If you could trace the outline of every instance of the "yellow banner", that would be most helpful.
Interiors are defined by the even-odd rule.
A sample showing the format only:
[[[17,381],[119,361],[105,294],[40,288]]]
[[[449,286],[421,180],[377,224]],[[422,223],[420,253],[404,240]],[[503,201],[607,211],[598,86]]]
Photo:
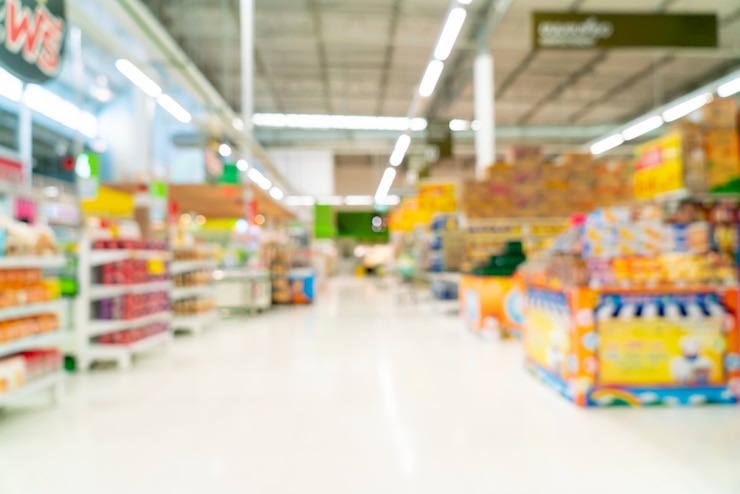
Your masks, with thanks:
[[[130,194],[119,191],[100,185],[96,199],[81,200],[81,208],[85,216],[92,217],[115,218],[129,218],[133,217],[135,206],[134,197]]]
[[[680,190],[685,187],[684,179],[682,139],[680,134],[670,134],[638,147],[636,153],[638,160],[635,173],[634,182],[635,197],[639,200],[647,200],[652,199],[659,195]]]

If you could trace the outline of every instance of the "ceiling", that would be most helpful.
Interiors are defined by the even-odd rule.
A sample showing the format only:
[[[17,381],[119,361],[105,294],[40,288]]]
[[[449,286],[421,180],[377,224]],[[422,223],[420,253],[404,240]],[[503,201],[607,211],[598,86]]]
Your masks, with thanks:
[[[548,0],[514,0],[489,39],[496,66],[497,124],[509,126],[617,124],[740,65],[740,4],[735,0]],[[256,0],[256,21],[255,112],[373,115],[405,116],[445,16],[449,0]],[[577,11],[683,12],[692,11],[717,12],[721,20],[721,50],[531,50],[530,19],[533,10],[570,10]],[[146,0],[147,5],[234,108],[240,108],[239,0]],[[436,93],[426,107],[427,118],[473,118],[472,62],[477,28],[492,16],[494,0],[473,0],[466,25]]]

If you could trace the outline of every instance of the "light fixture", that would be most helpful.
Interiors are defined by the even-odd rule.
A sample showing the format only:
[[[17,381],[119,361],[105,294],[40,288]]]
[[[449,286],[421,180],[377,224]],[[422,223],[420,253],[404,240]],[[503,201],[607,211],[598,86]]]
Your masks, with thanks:
[[[593,155],[599,155],[604,153],[611,149],[619,146],[624,143],[624,139],[621,134],[615,134],[598,141],[593,144],[590,149]]]
[[[89,93],[93,98],[102,103],[107,103],[111,101],[114,97],[113,91],[109,88],[105,86],[92,85],[89,90]]]
[[[266,220],[266,217],[262,214],[257,214],[254,219],[254,221],[257,226],[261,226],[265,224]]]
[[[344,204],[348,206],[370,206],[374,204],[373,197],[369,196],[359,195],[349,195],[344,198]]]
[[[266,191],[270,190],[272,188],[272,184],[270,180],[266,177],[258,170],[253,167],[248,170],[248,176],[250,180],[251,180],[261,188]]]
[[[284,192],[280,189],[277,187],[272,187],[270,190],[270,194],[272,198],[278,201],[282,200],[284,197]]]
[[[14,102],[20,102],[23,94],[23,84],[19,79],[0,67],[0,95]]]
[[[236,165],[238,169],[239,170],[243,172],[248,170],[249,166],[248,162],[244,159],[241,159],[237,161]]]
[[[419,88],[419,95],[426,98],[433,94],[444,68],[444,63],[438,60],[432,60],[427,67]]]
[[[672,122],[690,114],[704,106],[706,104],[712,101],[713,97],[711,93],[705,93],[680,103],[663,112],[662,116],[665,122]]]
[[[401,204],[401,197],[397,195],[389,195],[386,199],[382,204],[386,206],[397,206]]]
[[[470,5],[472,2],[472,0],[458,0],[458,3],[465,5]]]
[[[450,55],[464,23],[467,13],[465,9],[461,7],[457,7],[450,10],[439,38],[434,53],[434,57],[438,60],[445,61]]]
[[[290,196],[286,198],[286,203],[290,206],[312,206],[316,204],[316,199],[312,196]]]
[[[167,94],[161,94],[157,99],[158,104],[180,122],[186,124],[192,122],[192,116],[188,111]]]
[[[376,203],[381,204],[385,203],[388,197],[389,192],[396,177],[397,173],[395,168],[387,167],[381,179],[377,190],[374,198]]]
[[[198,226],[202,226],[205,225],[206,221],[207,221],[205,216],[203,215],[197,215],[195,221]]]
[[[395,146],[392,154],[390,158],[390,164],[395,167],[396,167],[402,164],[411,142],[411,137],[407,134],[402,134],[398,139]]]
[[[309,129],[346,130],[389,131],[406,131],[410,129],[414,131],[424,131],[428,125],[425,118],[417,118],[378,116],[327,115],[321,114],[281,114],[265,113],[263,114],[254,114],[252,120],[254,125],[258,127],[279,128]]]
[[[477,132],[477,131],[481,130],[481,124],[479,120],[475,120],[471,122],[471,128],[472,130]]]
[[[344,202],[342,196],[322,196],[317,198],[317,202],[319,205],[330,206],[341,206]]]
[[[115,63],[116,68],[128,79],[147,95],[152,98],[156,98],[162,94],[162,90],[160,86],[139,69],[132,63],[125,59],[118,59]]]
[[[449,122],[449,127],[451,131],[455,132],[468,131],[471,127],[471,123],[465,120],[458,119],[454,119]]]
[[[73,130],[78,131],[87,137],[92,138],[96,137],[98,132],[98,123],[96,118],[92,115],[86,112],[81,112],[77,106],[42,87],[34,84],[28,84],[23,95],[23,101],[30,109],[60,124]]]
[[[664,122],[662,116],[656,115],[645,119],[636,124],[629,127],[622,132],[622,136],[626,142],[627,141],[635,139],[643,135],[659,128],[662,126]]]
[[[225,143],[222,143],[219,147],[219,153],[222,157],[227,158],[231,156],[232,152],[232,150],[231,146]]]
[[[720,97],[729,97],[739,92],[740,92],[740,77],[723,84],[718,87],[717,92]]]
[[[235,130],[240,131],[244,131],[245,127],[244,121],[240,118],[237,117],[233,119],[232,124]]]

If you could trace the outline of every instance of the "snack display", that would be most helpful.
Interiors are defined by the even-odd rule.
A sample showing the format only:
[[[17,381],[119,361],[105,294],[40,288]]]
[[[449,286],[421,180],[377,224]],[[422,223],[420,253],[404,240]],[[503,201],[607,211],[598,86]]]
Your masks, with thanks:
[[[170,301],[168,292],[153,292],[145,294],[129,294],[117,297],[100,300],[94,303],[94,308],[93,313],[95,318],[101,320],[126,320],[137,319],[148,315],[161,313],[169,311],[170,305]]]
[[[0,322],[0,345],[41,334],[50,333],[60,328],[58,314],[52,313],[35,316],[19,319],[4,320]]]
[[[172,280],[175,286],[179,288],[208,285],[213,281],[213,271],[208,269],[198,269],[196,270],[190,271],[173,275]]]
[[[187,317],[210,313],[215,309],[215,301],[211,298],[192,297],[174,301],[172,307],[173,314],[177,317]]]
[[[61,288],[58,280],[52,279],[44,280],[40,269],[8,269],[6,270],[0,270],[0,309],[5,308],[30,304],[36,304],[50,301],[59,298],[61,293]]]
[[[62,364],[62,354],[57,350],[47,350],[46,349],[26,352],[10,357],[0,359],[0,397],[21,389],[25,386],[45,377],[60,371]]]
[[[170,328],[168,323],[156,323],[129,330],[111,333],[95,338],[94,343],[102,345],[120,345],[124,346],[133,344],[138,342],[160,334],[166,334]]]

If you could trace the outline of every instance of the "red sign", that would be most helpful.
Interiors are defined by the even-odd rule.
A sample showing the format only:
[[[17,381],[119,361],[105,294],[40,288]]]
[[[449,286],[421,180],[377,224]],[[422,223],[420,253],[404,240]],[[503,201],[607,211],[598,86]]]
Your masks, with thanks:
[[[57,76],[61,67],[66,28],[65,7],[65,0],[0,0],[0,63],[15,75],[24,81],[38,83],[46,81]]]
[[[0,155],[0,183],[18,184],[17,185],[23,184],[24,180],[22,163],[16,160],[5,158]]]

